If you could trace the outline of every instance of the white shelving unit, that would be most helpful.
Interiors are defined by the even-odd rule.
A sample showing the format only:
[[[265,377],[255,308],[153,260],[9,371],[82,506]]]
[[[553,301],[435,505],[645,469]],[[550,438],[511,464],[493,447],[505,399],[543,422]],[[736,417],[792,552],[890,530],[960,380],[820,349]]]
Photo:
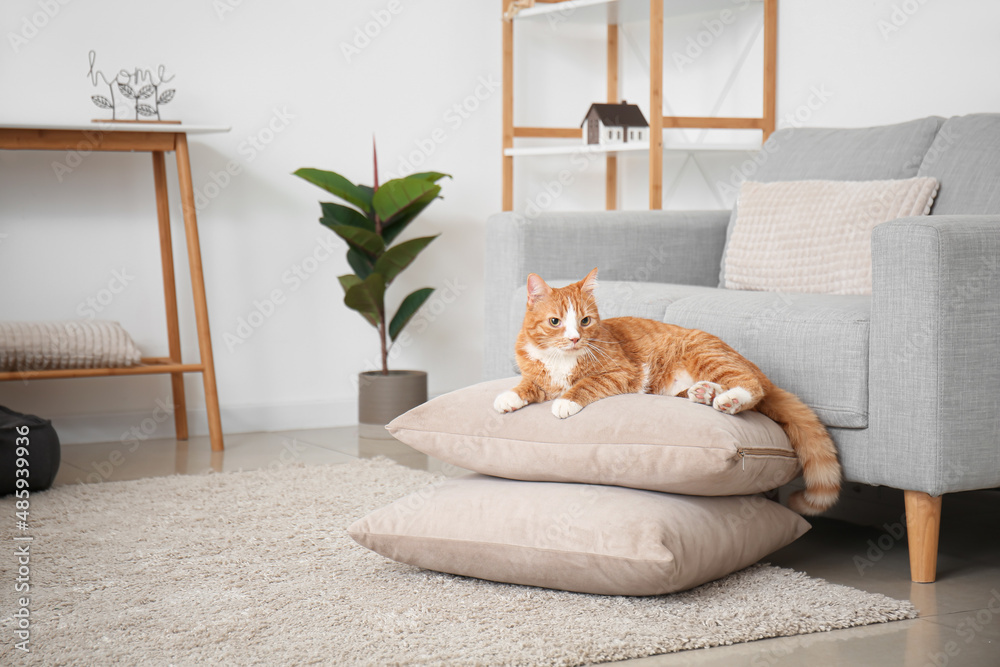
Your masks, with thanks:
[[[522,156],[569,155],[580,153],[597,153],[613,155],[623,153],[645,152],[649,150],[650,146],[649,142],[637,142],[629,144],[613,145],[585,145],[581,144],[560,146],[535,146],[515,147],[504,150],[504,155],[514,157]],[[662,151],[688,152],[697,151],[738,152],[756,151],[761,145],[760,141],[741,143],[704,143],[682,142],[663,142]]]
[[[731,0],[539,0],[535,6],[520,11],[514,19],[503,23],[503,210],[513,210],[513,158],[548,155],[604,154],[606,162],[606,209],[617,209],[618,155],[647,152],[649,162],[649,208],[662,209],[663,191],[663,152],[668,151],[693,153],[702,151],[725,152],[756,151],[774,130],[776,120],[775,101],[777,0],[749,0],[764,7],[763,109],[760,117],[691,117],[663,115],[663,95],[664,17],[724,10],[735,6]],[[607,103],[619,103],[619,24],[648,20],[650,24],[649,110],[650,138],[649,143],[609,146],[589,146],[582,143],[582,130],[578,127],[528,127],[515,125],[513,117],[513,49],[515,24],[552,18],[558,14],[561,20],[607,27]],[[745,142],[726,143],[663,141],[663,129],[723,129],[760,130],[761,134]],[[515,146],[518,139],[556,139],[575,140],[575,145]],[[502,8],[506,10],[510,0],[502,0]]]

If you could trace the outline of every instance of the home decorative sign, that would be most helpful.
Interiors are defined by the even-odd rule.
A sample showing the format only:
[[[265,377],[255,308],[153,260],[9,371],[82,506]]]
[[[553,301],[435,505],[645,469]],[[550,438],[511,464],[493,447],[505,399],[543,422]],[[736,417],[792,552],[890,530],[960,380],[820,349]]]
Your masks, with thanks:
[[[175,88],[161,89],[163,85],[173,80],[174,76],[166,74],[164,65],[159,65],[155,73],[148,69],[135,68],[132,72],[122,69],[109,80],[101,70],[95,70],[96,52],[92,49],[89,53],[90,70],[88,74],[93,86],[99,86],[99,81],[107,87],[108,95],[96,94],[91,96],[93,103],[99,108],[112,110],[112,118],[107,120],[123,122],[178,122],[176,121],[163,121],[160,117],[160,106],[169,103],[175,96]],[[134,119],[119,118],[119,112],[134,114]]]

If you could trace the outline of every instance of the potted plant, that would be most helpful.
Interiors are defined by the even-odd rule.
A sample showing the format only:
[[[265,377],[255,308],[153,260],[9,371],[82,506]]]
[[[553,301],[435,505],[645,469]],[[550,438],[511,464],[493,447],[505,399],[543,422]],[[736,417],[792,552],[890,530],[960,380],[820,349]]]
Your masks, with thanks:
[[[361,314],[378,332],[381,348],[381,370],[361,372],[359,376],[359,421],[361,436],[388,438],[384,425],[400,414],[427,400],[427,377],[424,371],[390,371],[388,367],[389,350],[409,321],[434,290],[426,287],[415,290],[406,296],[392,318],[385,307],[386,290],[400,274],[437,235],[416,238],[390,245],[439,194],[441,187],[436,182],[448,175],[436,172],[416,173],[380,184],[378,179],[377,156],[373,145],[374,169],[374,186],[355,184],[337,173],[311,168],[298,169],[294,174],[334,195],[345,203],[321,202],[322,216],[319,221],[347,242],[347,261],[354,272],[338,277],[344,292],[344,304]]]

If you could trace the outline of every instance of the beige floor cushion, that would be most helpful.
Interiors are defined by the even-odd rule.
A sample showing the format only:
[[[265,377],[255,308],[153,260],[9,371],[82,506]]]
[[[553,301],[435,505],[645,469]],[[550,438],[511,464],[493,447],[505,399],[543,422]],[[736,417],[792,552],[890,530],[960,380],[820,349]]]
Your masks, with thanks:
[[[348,530],[353,540],[395,561],[438,571],[501,582],[605,595],[657,595],[691,588],[743,568],[798,538],[811,527],[801,516],[760,496],[706,498],[597,485],[511,481],[476,474],[440,482],[403,498],[358,520]]]
[[[394,437],[422,452],[468,470],[511,479],[605,484],[667,492],[709,496],[753,494],[779,487],[800,475],[799,463],[782,428],[754,410],[732,416],[682,398],[634,394],[615,396],[597,401],[566,420],[554,417],[548,404],[533,404],[502,416],[492,408],[495,396],[516,386],[518,377],[486,382],[437,397],[393,420],[387,427]]]

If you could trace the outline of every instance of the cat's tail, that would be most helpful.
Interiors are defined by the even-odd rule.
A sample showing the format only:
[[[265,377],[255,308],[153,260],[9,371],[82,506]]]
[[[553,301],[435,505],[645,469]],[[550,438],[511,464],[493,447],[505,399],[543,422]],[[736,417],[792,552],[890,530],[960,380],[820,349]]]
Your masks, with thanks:
[[[820,514],[834,505],[839,497],[842,473],[835,446],[827,431],[813,411],[793,394],[773,385],[755,409],[780,424],[785,431],[802,465],[805,489],[792,494],[789,499],[789,507],[800,514],[809,515]]]

